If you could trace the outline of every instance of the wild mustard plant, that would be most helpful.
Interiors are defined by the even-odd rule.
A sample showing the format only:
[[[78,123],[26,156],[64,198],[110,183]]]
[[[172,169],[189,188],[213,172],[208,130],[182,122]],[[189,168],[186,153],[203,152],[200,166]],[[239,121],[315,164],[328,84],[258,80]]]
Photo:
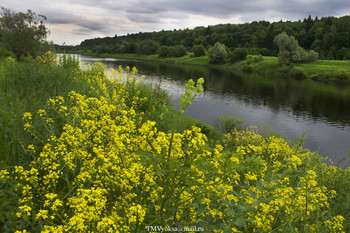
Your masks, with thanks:
[[[257,129],[250,128],[227,135],[223,144],[211,146],[206,135],[196,126],[179,133],[166,133],[159,130],[156,122],[144,119],[141,109],[149,101],[141,95],[131,74],[121,68],[115,72],[112,79],[104,74],[102,64],[96,64],[84,72],[75,69],[75,78],[91,84],[87,96],[72,90],[67,97],[58,96],[49,100],[46,107],[34,113],[25,113],[23,117],[25,130],[40,141],[41,148],[33,144],[26,145],[26,151],[32,155],[32,160],[25,166],[18,166],[0,171],[0,184],[13,182],[19,195],[16,217],[22,223],[15,226],[19,232],[144,232],[149,225],[189,227],[193,226],[204,227],[207,232],[323,232],[344,232],[343,224],[346,220],[342,215],[330,215],[330,203],[337,193],[320,184],[318,172],[307,164],[311,152],[291,147],[282,139],[274,137],[263,138]],[[189,81],[180,104],[180,112],[184,111],[196,95],[201,92],[203,80],[199,79],[196,88],[193,81]],[[32,121],[35,115],[41,120],[48,136],[38,135],[37,126]]]

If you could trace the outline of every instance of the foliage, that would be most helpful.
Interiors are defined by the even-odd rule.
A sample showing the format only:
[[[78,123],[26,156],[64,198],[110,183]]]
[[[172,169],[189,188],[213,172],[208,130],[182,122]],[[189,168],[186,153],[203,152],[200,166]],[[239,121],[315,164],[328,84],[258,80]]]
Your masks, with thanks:
[[[209,63],[214,64],[216,64],[225,63],[226,59],[227,59],[228,55],[227,51],[224,45],[218,42],[213,45],[215,46],[209,48],[208,51]]]
[[[5,59],[9,57],[16,58],[16,55],[12,52],[6,50],[0,47],[0,59]]]
[[[133,42],[129,42],[129,43],[124,44],[120,52],[123,53],[136,53],[138,49],[138,44]]]
[[[318,54],[314,51],[310,51],[308,52],[299,46],[298,42],[293,36],[289,36],[284,32],[282,32],[282,33],[275,37],[274,42],[278,45],[279,49],[279,53],[278,56],[280,64],[289,64],[301,62],[311,62],[317,60],[318,56]]]
[[[186,55],[187,54],[186,49],[183,45],[178,45],[176,46],[171,48],[170,51],[170,56],[173,57],[181,57]]]
[[[232,52],[232,56],[231,61],[234,62],[240,61],[245,59],[248,54],[248,52],[247,48],[235,48]]]
[[[257,63],[261,61],[263,61],[263,57],[260,55],[248,55],[246,58],[248,66],[249,65],[253,63]]]
[[[159,50],[159,56],[162,57],[181,57],[186,55],[187,54],[186,49],[183,45],[178,45],[176,46],[172,46],[170,47],[166,46],[162,46]]]
[[[181,228],[195,226],[210,232],[296,232],[344,232],[349,230],[348,211],[338,210],[339,205],[350,206],[348,201],[350,171],[324,166],[318,155],[302,149],[301,141],[290,147],[284,139],[272,136],[263,137],[257,129],[252,127],[225,135],[221,144],[211,143],[198,127],[193,127],[182,132],[164,132],[158,129],[157,122],[143,119],[146,113],[152,109],[148,105],[149,98],[142,96],[139,88],[142,81],[135,80],[136,69],[112,71],[109,75],[103,73],[103,66],[97,64],[84,71],[74,70],[74,80],[87,84],[85,92],[71,91],[66,96],[56,95],[37,111],[23,113],[24,128],[32,139],[23,141],[27,163],[4,167],[0,172],[0,199],[1,227],[4,232],[26,231],[35,232],[143,232],[150,226],[176,227]],[[189,81],[181,98],[180,109],[182,113],[202,89],[203,80],[199,79],[196,86],[194,81]],[[53,68],[51,61],[37,67]],[[16,67],[20,65],[9,60],[6,65]]]
[[[169,53],[169,47],[167,46],[161,46],[159,50],[159,56],[162,57],[168,57]]]
[[[59,57],[59,59],[58,64],[59,64],[64,68],[68,69],[69,68],[75,68],[79,67],[80,63],[79,64],[79,59],[73,55],[68,55],[64,54],[64,55]]]
[[[194,45],[192,48],[193,54],[194,52],[194,57],[199,57],[205,55],[205,49],[203,45]]]
[[[1,7],[0,30],[0,38],[1,46],[10,51],[14,52],[19,60],[21,56],[25,56],[29,55],[34,56],[40,55],[42,49],[44,45],[44,41],[46,38],[48,31],[44,24],[44,20],[46,20],[46,17],[42,15],[37,15],[29,9],[26,14],[21,12],[15,13],[8,9]]]
[[[292,67],[287,74],[288,75],[299,80],[302,80],[306,78],[306,76],[303,70],[299,68],[295,67]]]
[[[146,40],[141,42],[140,42],[139,46],[137,50],[137,53],[140,54],[156,54],[159,48],[159,44],[157,42],[150,40]]]
[[[178,30],[138,33],[121,36],[110,37],[91,39],[87,39],[77,46],[62,46],[58,48],[62,50],[67,49],[73,53],[79,51],[93,51],[96,47],[101,46],[111,53],[122,53],[121,47],[128,43],[140,44],[145,40],[151,40],[157,43],[161,46],[170,46],[183,45],[188,49],[195,45],[203,45],[206,49],[218,42],[225,45],[232,51],[236,48],[250,48],[248,54],[261,54],[265,56],[277,56],[278,52],[278,48],[274,43],[274,38],[284,31],[298,40],[300,46],[308,51],[313,50],[319,53],[320,59],[348,59],[347,51],[350,47],[350,24],[350,16],[337,17],[331,17],[314,18],[309,17],[302,20],[293,22],[289,21],[270,22],[264,21],[254,22],[242,24],[222,24],[209,27],[197,27],[193,29]]]

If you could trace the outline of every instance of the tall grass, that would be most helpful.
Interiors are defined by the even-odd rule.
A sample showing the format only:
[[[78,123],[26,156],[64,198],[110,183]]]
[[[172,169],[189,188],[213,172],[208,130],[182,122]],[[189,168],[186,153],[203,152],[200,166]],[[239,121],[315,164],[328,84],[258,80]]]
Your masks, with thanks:
[[[69,91],[74,90],[85,91],[86,83],[74,79],[74,67],[63,67],[59,64],[54,66],[41,65],[34,61],[30,62],[12,62],[3,60],[0,64],[0,95],[0,106],[3,106],[0,110],[0,138],[1,143],[0,150],[1,162],[7,164],[20,164],[27,161],[23,148],[24,141],[31,140],[23,132],[22,116],[26,112],[34,112],[43,107],[46,103],[48,99],[59,95],[66,96]]]

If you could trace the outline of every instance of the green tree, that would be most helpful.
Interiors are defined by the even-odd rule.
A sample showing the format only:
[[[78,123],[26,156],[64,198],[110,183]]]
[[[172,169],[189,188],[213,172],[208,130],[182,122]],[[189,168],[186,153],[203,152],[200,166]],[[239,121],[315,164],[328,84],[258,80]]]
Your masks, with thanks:
[[[169,53],[170,50],[168,46],[161,46],[159,50],[159,56],[162,57],[166,57],[170,54]]]
[[[186,49],[183,45],[176,45],[178,46],[171,47],[169,52],[169,56],[174,57],[181,57],[186,55],[187,54]]]
[[[279,51],[278,56],[280,64],[286,64],[288,65],[293,63],[304,62],[310,62],[318,59],[318,55],[319,54],[312,50],[308,52],[303,49],[303,48],[299,46],[298,42],[293,36],[289,36],[284,32],[283,32],[281,33],[275,37],[274,41],[277,45],[279,47]]]
[[[232,54],[231,61],[234,62],[240,61],[246,59],[247,54],[248,56],[248,52],[247,48],[235,48],[232,52]]]
[[[205,50],[204,46],[200,44],[201,45],[194,45],[192,49],[193,53],[194,53],[194,57],[199,57],[205,55]]]
[[[38,15],[30,10],[27,10],[27,13],[20,12],[16,13],[9,9],[0,6],[0,42],[2,47],[6,49],[15,53],[18,59],[22,56],[28,56],[26,55],[36,56],[42,53],[44,48],[47,48],[47,42],[45,45],[45,41],[47,37],[48,31],[44,24],[44,21],[47,20],[46,16]]]
[[[145,41],[141,41],[137,50],[137,53],[140,54],[144,54],[148,55],[152,54],[156,54],[160,46],[158,45],[160,44],[155,41],[149,40],[143,40]]]
[[[227,57],[228,57],[228,53],[226,49],[225,45],[222,44],[218,42],[216,42],[214,46],[208,49],[209,63],[215,64],[219,63],[223,63],[225,62]]]

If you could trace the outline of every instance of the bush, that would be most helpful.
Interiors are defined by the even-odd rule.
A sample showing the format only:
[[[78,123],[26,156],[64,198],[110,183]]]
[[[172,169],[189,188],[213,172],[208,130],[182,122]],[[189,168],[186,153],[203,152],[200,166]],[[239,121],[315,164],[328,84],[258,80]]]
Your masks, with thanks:
[[[0,59],[4,59],[8,57],[16,58],[16,55],[12,52],[4,49],[0,47]]]
[[[338,71],[337,71],[336,75],[335,75],[337,79],[346,80],[346,79],[350,79],[350,75],[349,71],[342,69]]]
[[[214,64],[225,63],[226,60],[228,56],[228,53],[226,49],[225,45],[221,44],[222,43],[217,42],[214,46],[209,48],[208,53],[209,59],[209,63]]]
[[[248,55],[247,58],[247,63],[248,65],[262,61],[263,59],[262,55]]]
[[[253,70],[252,66],[245,64],[244,66],[243,64],[242,71],[248,73],[253,72]]]
[[[299,80],[307,79],[306,78],[306,76],[303,70],[299,68],[295,67],[294,67],[290,70],[289,74],[290,76]]]
[[[183,45],[179,45],[170,47],[166,46],[162,46],[159,50],[158,52],[160,57],[178,57],[185,56],[187,54],[186,49]]]
[[[121,48],[121,52],[124,53],[136,53],[138,48],[138,45],[135,43],[127,43]]]
[[[187,54],[186,49],[183,45],[178,45],[174,47],[172,47],[170,48],[169,55],[167,56],[174,57],[181,57],[186,55]]]
[[[199,57],[205,55],[205,49],[203,45],[201,44],[199,45],[194,45],[192,49],[193,53],[194,53],[194,57]]]
[[[318,54],[318,53],[312,50],[308,51],[303,51],[302,55],[302,59],[301,62],[312,62],[317,60],[319,55]]]
[[[245,59],[248,54],[248,49],[246,48],[235,48],[232,52],[232,54],[231,61],[234,62],[240,61]]]
[[[137,50],[137,53],[140,54],[144,54],[148,55],[157,53],[157,52],[159,48],[159,43],[156,42],[151,40],[147,40],[140,42],[139,46]]]
[[[159,52],[158,52],[160,57],[166,57],[170,54],[169,53],[170,50],[168,46],[162,46],[161,48],[160,46]]]
[[[261,48],[260,50],[260,54],[264,56],[272,56],[273,54],[273,52],[266,48]]]

